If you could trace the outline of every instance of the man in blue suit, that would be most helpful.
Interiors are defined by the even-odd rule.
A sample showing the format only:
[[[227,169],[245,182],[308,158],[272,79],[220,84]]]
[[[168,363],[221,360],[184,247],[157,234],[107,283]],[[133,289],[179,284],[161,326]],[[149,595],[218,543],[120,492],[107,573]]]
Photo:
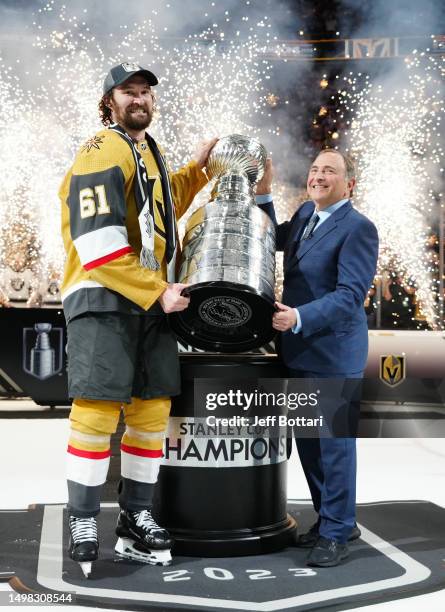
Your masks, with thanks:
[[[311,200],[303,204],[290,220],[277,226],[277,250],[284,250],[284,278],[282,303],[277,302],[272,326],[281,333],[280,352],[291,378],[340,378],[344,380],[362,378],[368,351],[368,333],[364,302],[375,274],[378,252],[378,236],[376,228],[370,220],[353,208],[350,199],[355,183],[355,166],[349,157],[334,149],[322,150],[310,167],[306,187]],[[297,438],[297,448],[308,483],[318,520],[307,533],[298,537],[297,545],[311,549],[307,562],[309,566],[328,567],[336,565],[349,555],[347,542],[360,536],[355,520],[356,466],[356,438],[321,437],[317,438]],[[272,165],[269,159],[265,174],[257,189],[257,203],[276,221],[271,199]],[[350,400],[349,427],[356,432],[359,416],[358,403]]]

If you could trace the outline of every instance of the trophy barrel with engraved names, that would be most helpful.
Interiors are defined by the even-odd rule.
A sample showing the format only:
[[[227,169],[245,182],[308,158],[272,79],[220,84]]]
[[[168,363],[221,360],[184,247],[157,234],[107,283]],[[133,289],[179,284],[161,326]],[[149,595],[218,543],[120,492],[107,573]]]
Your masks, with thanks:
[[[192,214],[187,222],[178,282],[190,284],[186,291],[192,300],[186,310],[170,315],[171,326],[181,340],[199,349],[227,353],[247,351],[262,346],[273,338],[274,332],[271,323],[274,306],[275,264],[275,227],[269,217],[255,203],[253,186],[263,176],[266,160],[266,150],[257,139],[233,134],[219,140],[212,150],[207,163],[208,178],[216,178],[211,200]]]

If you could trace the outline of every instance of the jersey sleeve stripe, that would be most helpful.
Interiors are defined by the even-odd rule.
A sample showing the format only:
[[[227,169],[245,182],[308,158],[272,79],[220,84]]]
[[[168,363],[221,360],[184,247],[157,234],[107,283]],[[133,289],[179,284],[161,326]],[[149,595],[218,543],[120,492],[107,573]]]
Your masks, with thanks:
[[[116,225],[110,225],[87,233],[80,236],[73,241],[83,267],[87,270],[96,267],[119,257],[125,253],[131,252],[132,249],[128,242],[127,230],[124,226]]]
[[[114,260],[120,257],[125,254],[133,251],[132,247],[128,246],[118,250],[105,256],[99,258],[88,263],[84,265],[85,270],[90,270],[98,267],[106,263]]]

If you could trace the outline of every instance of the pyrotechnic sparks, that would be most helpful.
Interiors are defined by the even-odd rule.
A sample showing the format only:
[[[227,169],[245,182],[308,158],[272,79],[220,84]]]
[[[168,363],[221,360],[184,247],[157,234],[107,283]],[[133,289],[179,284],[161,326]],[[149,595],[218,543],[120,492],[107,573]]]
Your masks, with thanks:
[[[224,30],[228,15],[205,31],[171,43],[160,36],[165,30],[159,26],[156,10],[142,23],[121,26],[119,32],[94,33],[86,12],[80,17],[69,13],[69,9],[55,0],[51,0],[36,16],[34,48],[37,60],[21,74],[0,60],[0,134],[1,138],[0,163],[3,170],[0,203],[3,233],[0,237],[0,261],[7,266],[12,234],[20,233],[14,223],[19,221],[27,233],[31,259],[46,278],[62,271],[63,255],[59,229],[60,205],[57,196],[58,187],[80,145],[100,128],[97,110],[102,81],[110,66],[128,60],[155,67],[160,79],[156,92],[160,111],[151,131],[162,145],[173,170],[186,163],[199,139],[235,133],[263,137],[265,121],[279,98],[270,89],[271,64],[264,58],[264,42],[270,25],[266,16],[249,29],[247,37],[239,36],[239,30],[232,36]],[[353,152],[358,154],[360,176],[357,204],[378,226],[382,242],[379,270],[397,269],[404,279],[414,278],[424,314],[432,325],[434,321],[438,287],[432,287],[432,264],[425,249],[430,219],[435,207],[432,176],[439,170],[443,172],[443,153],[439,139],[439,128],[444,110],[437,79],[444,66],[437,58],[411,59],[406,85],[391,94],[370,85],[361,90],[352,74],[344,85],[343,105],[354,109],[354,118],[349,131]],[[274,199],[280,221],[289,218],[291,197],[276,180]],[[208,190],[198,198],[195,207],[208,200]],[[279,135],[279,129],[268,128],[266,133],[273,138]],[[330,84],[324,74],[319,88],[325,88]]]
[[[352,111],[349,133],[350,150],[358,162],[358,184],[356,204],[378,227],[381,242],[378,271],[381,276],[386,271],[396,271],[405,285],[415,280],[417,302],[421,312],[431,327],[435,328],[437,324],[439,298],[437,280],[432,277],[437,272],[426,247],[431,230],[430,222],[438,208],[437,199],[442,197],[436,180],[443,171],[443,151],[439,137],[444,111],[441,75],[445,60],[423,55],[420,59],[415,54],[408,62],[404,85],[396,90],[393,86],[374,86],[366,76],[364,81],[351,73],[340,85],[339,98],[345,109],[339,109],[341,118],[345,110]]]
[[[158,36],[157,15],[155,10],[150,18],[131,27],[121,25],[121,36],[103,32],[101,40],[91,32],[85,13],[82,18],[70,14],[66,6],[52,0],[38,13],[34,23],[35,33],[34,48],[39,59],[37,71],[32,76],[39,81],[32,92],[25,92],[26,85],[4,62],[0,63],[2,108],[0,112],[0,133],[3,145],[0,154],[0,165],[8,170],[0,199],[0,213],[5,220],[7,210],[12,218],[22,218],[26,210],[37,225],[41,239],[39,258],[43,271],[58,269],[60,274],[63,263],[63,251],[59,235],[60,205],[57,196],[58,187],[80,145],[100,128],[97,109],[103,78],[112,65],[125,61],[136,61],[142,65],[155,66],[160,78],[159,86],[156,90],[160,117],[150,129],[166,151],[168,161],[174,170],[189,160],[198,141],[214,135],[223,136],[230,133],[259,135],[259,128],[268,112],[263,82],[267,82],[271,65],[261,57],[261,45],[253,26],[246,38],[228,39],[222,26],[216,24],[200,34],[191,35],[173,46]],[[199,197],[195,207],[208,199],[208,190]],[[2,263],[8,265],[4,250],[0,255]],[[266,18],[256,25],[265,30]],[[23,136],[22,144],[17,146],[18,134]],[[10,225],[5,228],[6,233],[13,230]]]

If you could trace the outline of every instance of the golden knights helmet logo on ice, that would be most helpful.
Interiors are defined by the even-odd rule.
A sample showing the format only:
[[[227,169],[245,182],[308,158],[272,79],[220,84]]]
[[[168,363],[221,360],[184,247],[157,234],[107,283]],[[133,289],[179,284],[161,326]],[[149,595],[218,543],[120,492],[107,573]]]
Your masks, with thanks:
[[[380,357],[380,379],[389,386],[394,387],[398,385],[404,381],[406,377],[406,360],[405,356],[399,355],[384,355]]]

